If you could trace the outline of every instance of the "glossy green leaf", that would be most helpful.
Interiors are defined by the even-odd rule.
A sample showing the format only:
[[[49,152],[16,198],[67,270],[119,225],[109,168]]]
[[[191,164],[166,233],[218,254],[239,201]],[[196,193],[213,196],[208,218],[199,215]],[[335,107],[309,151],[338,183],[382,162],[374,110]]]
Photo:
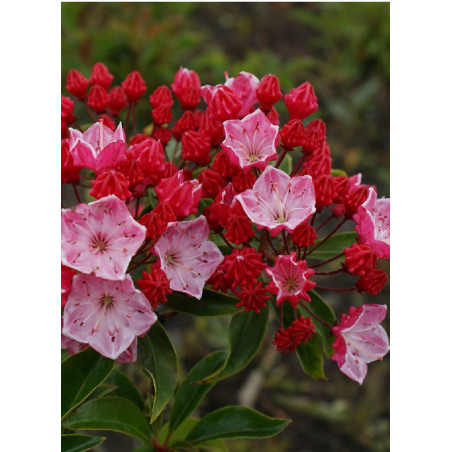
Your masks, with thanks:
[[[160,322],[156,322],[144,338],[140,338],[140,343],[146,352],[146,356],[144,360],[144,372],[152,378],[155,393],[151,417],[151,424],[160,414],[173,395],[177,385],[177,380],[178,372],[176,352],[169,338]]]
[[[229,352],[227,360],[222,368],[209,376],[204,380],[208,383],[219,381],[228,377],[242,370],[248,364],[258,351],[268,322],[269,310],[267,306],[258,313],[254,311],[250,312],[241,312],[237,313],[232,317],[229,332]]]
[[[114,366],[114,361],[104,357],[90,347],[81,352],[73,355],[64,360],[61,364],[61,411],[62,419],[66,418],[70,412],[83,402],[96,388],[102,384],[111,372]]]
[[[196,445],[202,444],[207,441],[218,439],[239,438],[261,438],[273,436],[279,433],[289,424],[290,420],[273,418],[264,415],[250,408],[235,406],[228,406],[210,413],[200,420],[189,433],[186,440]]]
[[[110,375],[106,381],[108,384],[112,385],[116,388],[111,395],[120,396],[128,399],[137,405],[141,410],[144,406],[144,400],[139,390],[130,380],[125,374],[117,369],[113,369],[112,373]]]
[[[90,436],[86,435],[78,434],[63,434],[61,437],[61,452],[81,452],[88,451],[97,446],[101,444],[105,439],[105,437]]]
[[[73,430],[109,430],[119,432],[136,438],[144,442],[148,442],[151,431],[147,420],[137,406],[127,399],[121,397],[111,396],[108,396],[89,401],[83,404],[68,417],[63,423],[63,427]]]
[[[241,301],[236,297],[223,294],[223,293],[208,289],[204,289],[202,298],[199,300],[180,293],[173,293],[167,296],[168,301],[165,305],[167,308],[193,316],[222,316],[236,313],[240,310],[235,305]]]
[[[345,248],[349,248],[352,244],[356,242],[358,235],[355,231],[349,231],[351,232],[346,232],[335,234],[311,254],[309,254],[308,258],[319,260],[329,259],[343,252]],[[321,242],[324,238],[322,237],[317,238],[317,243]],[[312,248],[317,245],[314,245],[310,248]],[[337,262],[340,262],[339,258]]]
[[[331,325],[334,325],[336,318],[334,312],[324,299],[314,291],[312,290],[308,292],[311,298],[311,303],[305,303],[307,307],[323,320]],[[328,357],[330,357],[334,351],[331,347],[331,345],[335,340],[330,328],[320,322],[305,309],[301,306],[299,306],[299,310],[304,317],[310,317],[315,324],[316,332],[318,332],[322,339],[324,353]]]
[[[171,411],[169,424],[171,431],[175,430],[193,411],[214,385],[215,383],[198,385],[194,383],[212,374],[224,364],[228,354],[228,351],[217,351],[205,357],[192,368],[180,386],[176,394]]]

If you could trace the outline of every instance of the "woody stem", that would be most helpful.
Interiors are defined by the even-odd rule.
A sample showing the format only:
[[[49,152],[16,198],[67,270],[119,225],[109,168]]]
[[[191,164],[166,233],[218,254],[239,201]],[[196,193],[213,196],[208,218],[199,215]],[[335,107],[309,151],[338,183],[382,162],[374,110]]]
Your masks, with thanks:
[[[314,265],[310,265],[310,268],[314,268],[322,266],[335,260],[343,256],[344,254],[344,252],[342,252],[337,255],[329,259],[318,263]]]
[[[281,152],[275,165],[275,168],[278,168],[282,162],[284,158],[288,151],[289,150],[285,148],[284,147],[282,152]]]
[[[353,287],[343,288],[330,288],[319,286],[317,284],[316,289],[317,289],[321,290],[339,292],[343,292],[352,291],[356,289],[353,285]]]

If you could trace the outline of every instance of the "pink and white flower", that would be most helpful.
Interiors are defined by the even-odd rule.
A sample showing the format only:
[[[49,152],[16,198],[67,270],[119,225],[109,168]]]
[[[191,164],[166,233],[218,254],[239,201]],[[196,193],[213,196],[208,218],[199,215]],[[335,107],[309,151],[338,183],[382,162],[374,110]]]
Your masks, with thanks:
[[[226,136],[221,146],[226,152],[231,162],[238,165],[243,169],[248,170],[253,167],[264,169],[269,161],[278,159],[276,149],[279,143],[279,139],[278,126],[272,124],[261,110],[258,109],[240,120],[229,120],[224,122],[224,127]]]
[[[259,80],[254,74],[243,71],[235,77],[229,78],[227,73],[225,73],[226,79],[224,85],[232,89],[242,103],[242,106],[238,114],[239,117],[243,117],[251,112],[253,108],[253,105],[259,102],[256,94],[256,90],[259,84]]]
[[[258,229],[267,228],[273,236],[284,229],[292,233],[296,227],[311,216],[315,211],[315,197],[314,186],[310,175],[289,177],[284,171],[268,166],[256,181],[252,189],[247,190],[235,197],[241,204],[249,218],[257,225]]]
[[[377,360],[381,360],[389,350],[389,343],[387,334],[380,324],[385,318],[387,309],[386,305],[366,304],[357,308],[351,307],[348,315],[343,314],[340,323],[332,329],[334,335],[337,339],[332,345],[336,352],[330,358],[338,363],[340,371],[361,385],[367,373],[367,364]]]
[[[311,298],[307,292],[315,287],[316,283],[308,279],[316,272],[312,269],[306,269],[306,261],[302,260],[297,262],[297,257],[295,251],[289,255],[281,255],[277,256],[273,267],[269,267],[265,269],[266,273],[271,277],[275,285],[278,290],[276,304],[277,306],[281,305],[284,300],[289,300],[293,307],[297,306],[300,298],[310,302]]]
[[[73,209],[62,209],[62,264],[87,274],[93,273],[97,276],[112,280],[120,280],[125,278],[127,268],[132,258],[144,240],[146,233],[146,228],[134,220],[124,202],[119,200],[114,194],[88,204],[79,204]]]
[[[390,259],[390,198],[383,198],[377,199],[377,193],[372,186],[369,190],[369,195],[367,199],[358,209],[358,211],[352,218],[358,223],[355,229],[359,235],[359,242],[369,246],[373,249],[379,258],[383,258]]]
[[[116,164],[122,161],[126,161],[126,153],[125,133],[120,123],[114,132],[108,127],[104,126],[102,121],[95,123],[84,132],[69,128],[70,139],[69,140],[69,151],[74,160],[74,165],[92,169],[97,173],[114,168]]]
[[[137,336],[143,336],[156,321],[157,317],[146,298],[141,292],[135,289],[132,278],[129,274],[121,281],[112,281],[97,277],[93,275],[79,274],[73,278],[73,286],[64,310],[62,334],[79,342],[88,344],[102,355],[115,360],[130,346]]]
[[[165,273],[170,282],[169,287],[173,290],[180,291],[201,299],[204,285],[224,258],[217,246],[212,242],[208,240],[209,234],[209,228],[205,217],[201,215],[197,219],[183,222],[170,222],[162,236],[154,246],[153,251],[160,259],[161,268]]]

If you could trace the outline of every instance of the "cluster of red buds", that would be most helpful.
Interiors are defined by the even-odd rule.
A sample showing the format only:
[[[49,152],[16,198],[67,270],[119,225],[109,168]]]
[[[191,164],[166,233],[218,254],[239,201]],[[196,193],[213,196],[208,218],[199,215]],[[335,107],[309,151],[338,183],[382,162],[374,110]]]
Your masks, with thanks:
[[[361,183],[361,174],[347,176],[343,171],[333,170],[325,123],[320,119],[307,119],[319,108],[313,86],[307,81],[283,94],[277,75],[267,74],[261,80],[245,71],[214,86],[202,85],[197,72],[180,67],[170,86],[156,86],[149,94],[149,126],[138,132],[135,109],[149,88],[137,70],[119,84],[111,88],[114,77],[103,63],[96,63],[88,79],[75,69],[68,72],[65,86],[71,97],[62,96],[62,182],[72,187],[78,204],[62,208],[62,297],[64,346],[73,352],[89,345],[104,356],[126,362],[136,359],[137,337],[145,334],[156,320],[155,310],[174,290],[201,300],[204,287],[237,296],[237,308],[258,313],[271,302],[281,311],[280,327],[273,342],[283,353],[294,352],[317,333],[318,324],[329,329],[334,340],[332,357],[344,374],[361,383],[366,375],[368,363],[381,358],[389,351],[387,334],[380,325],[386,314],[386,305],[363,304],[332,325],[310,308],[312,291],[353,291],[379,294],[387,280],[387,273],[376,266],[380,259],[389,259],[389,199],[377,197],[376,188]],[[344,224],[353,225],[352,242],[334,256],[319,257]],[[324,286],[325,277],[341,273],[352,275],[357,281],[350,287]],[[82,130],[74,114],[74,102],[81,102],[94,124]],[[283,102],[290,118],[282,124],[275,103]],[[284,324],[282,313],[287,304],[293,312],[293,322]],[[338,264],[332,271],[322,271],[321,267]],[[141,278],[134,275],[141,269]]]

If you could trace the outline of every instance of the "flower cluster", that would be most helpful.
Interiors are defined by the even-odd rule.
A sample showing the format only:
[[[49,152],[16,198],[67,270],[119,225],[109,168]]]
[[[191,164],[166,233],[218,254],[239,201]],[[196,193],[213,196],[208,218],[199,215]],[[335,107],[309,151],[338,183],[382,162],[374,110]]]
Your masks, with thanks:
[[[319,291],[355,291],[376,295],[387,282],[387,273],[378,266],[381,259],[389,259],[389,199],[378,198],[376,187],[361,184],[361,174],[351,176],[332,170],[332,158],[325,123],[320,119],[308,119],[319,108],[313,86],[307,81],[283,94],[277,76],[269,74],[260,79],[246,71],[215,85],[202,85],[197,72],[180,67],[170,85],[154,86],[149,93],[149,125],[139,129],[135,108],[149,88],[136,70],[112,88],[114,77],[103,63],[96,63],[89,78],[74,69],[67,74],[66,89],[71,97],[62,96],[61,156],[63,190],[73,190],[77,204],[62,209],[62,344],[71,354],[89,345],[106,357],[128,363],[137,357],[137,337],[143,336],[158,319],[154,310],[162,310],[173,290],[194,298],[186,303],[201,302],[205,286],[236,297],[238,309],[259,314],[270,304],[282,315],[273,343],[284,353],[295,352],[318,335],[318,325],[328,328],[334,340],[331,358],[345,375],[361,383],[366,373],[368,363],[388,353],[388,338],[381,325],[387,307],[366,303],[344,315],[339,323],[330,324],[310,305],[313,288]],[[321,251],[346,222],[357,232],[338,254],[323,259]],[[357,280],[352,287],[323,286],[322,277],[345,272]],[[73,111],[76,102],[80,102],[93,124],[82,130]],[[339,265],[332,271],[321,271],[322,266]],[[292,320],[282,313],[288,307]]]

